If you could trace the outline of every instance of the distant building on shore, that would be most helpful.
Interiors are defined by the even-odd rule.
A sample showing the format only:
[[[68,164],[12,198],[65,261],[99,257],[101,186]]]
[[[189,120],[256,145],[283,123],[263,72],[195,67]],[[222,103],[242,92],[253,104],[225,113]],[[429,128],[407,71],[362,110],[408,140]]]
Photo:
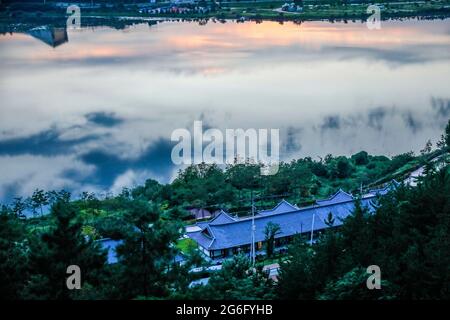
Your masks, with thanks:
[[[199,1],[197,0],[173,0],[169,2],[171,2],[171,3],[179,5],[182,4],[193,4]]]
[[[37,27],[30,30],[26,33],[54,48],[68,42],[68,36],[66,28],[59,28],[48,26],[40,26],[42,27]]]

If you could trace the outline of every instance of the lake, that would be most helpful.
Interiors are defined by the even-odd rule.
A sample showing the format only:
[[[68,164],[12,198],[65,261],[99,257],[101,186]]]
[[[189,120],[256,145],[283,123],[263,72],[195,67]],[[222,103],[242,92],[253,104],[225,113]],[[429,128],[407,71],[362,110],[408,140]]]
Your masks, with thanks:
[[[49,32],[45,30],[0,35],[0,200],[17,195],[29,195],[35,188],[54,189],[66,188],[76,194],[83,190],[99,192],[119,192],[124,187],[131,187],[150,178],[165,182],[172,180],[179,168],[171,163],[170,154],[174,143],[170,141],[171,132],[178,128],[191,129],[194,121],[201,120],[207,128],[275,128],[280,129],[281,154],[284,160],[309,156],[316,159],[330,153],[334,155],[350,155],[361,150],[374,154],[393,155],[422,149],[428,139],[438,140],[450,115],[450,20],[383,21],[381,30],[369,30],[364,23],[305,22],[301,24],[269,22],[224,23],[164,22],[156,25],[140,24],[121,30],[101,27]]]

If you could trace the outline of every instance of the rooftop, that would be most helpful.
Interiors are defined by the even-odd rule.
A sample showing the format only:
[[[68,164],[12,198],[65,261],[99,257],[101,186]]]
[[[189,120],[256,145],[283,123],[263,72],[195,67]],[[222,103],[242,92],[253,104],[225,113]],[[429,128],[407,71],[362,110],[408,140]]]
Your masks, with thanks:
[[[256,215],[254,219],[256,228],[255,237],[255,242],[264,241],[265,237],[264,232],[265,227],[269,221],[280,225],[281,233],[275,237],[280,238],[302,233],[321,230],[329,227],[325,222],[330,211],[335,219],[334,226],[341,225],[343,220],[353,212],[354,206],[354,200],[352,196],[351,200],[333,201],[329,201],[323,204],[300,208],[286,212],[273,213],[266,215],[262,214]],[[209,250],[218,250],[246,245],[251,243],[251,235],[252,217],[230,220],[228,213],[222,212],[213,221],[219,220],[223,223],[204,223],[198,226],[203,230],[196,232],[188,233],[188,236],[194,240],[203,247]],[[372,211],[375,209],[372,201],[376,196],[372,195],[361,200],[362,205]]]
[[[334,204],[343,202],[347,201],[351,201],[354,200],[354,197],[350,194],[346,192],[341,189],[339,189],[335,194],[331,196],[327,199],[322,200],[318,200],[315,202],[319,205],[323,205]]]
[[[278,203],[275,207],[271,209],[265,210],[258,212],[259,216],[260,215],[268,216],[269,215],[282,213],[294,211],[300,209],[295,205],[294,205],[283,199],[280,203]]]

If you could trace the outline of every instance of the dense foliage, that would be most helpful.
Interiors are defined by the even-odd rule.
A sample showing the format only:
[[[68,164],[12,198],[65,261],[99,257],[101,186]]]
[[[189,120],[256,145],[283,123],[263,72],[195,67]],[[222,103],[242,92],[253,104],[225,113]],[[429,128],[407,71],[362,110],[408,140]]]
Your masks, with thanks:
[[[231,259],[224,262],[220,271],[212,275],[207,285],[197,285],[181,294],[175,294],[172,298],[194,299],[219,300],[260,299],[273,299],[275,298],[273,281],[263,272],[261,267],[257,268],[252,268],[251,263],[247,256],[241,255],[236,255]]]
[[[277,290],[280,298],[299,299],[450,299],[450,171],[448,166],[436,173],[429,173],[417,187],[402,186],[387,196],[380,199],[380,205],[375,214],[370,214],[360,206],[345,221],[341,229],[328,229],[315,245],[311,246],[300,240],[290,248],[290,260],[282,266],[282,271]],[[366,283],[368,276],[365,269],[371,265],[377,265],[381,268],[382,290],[367,290]]]

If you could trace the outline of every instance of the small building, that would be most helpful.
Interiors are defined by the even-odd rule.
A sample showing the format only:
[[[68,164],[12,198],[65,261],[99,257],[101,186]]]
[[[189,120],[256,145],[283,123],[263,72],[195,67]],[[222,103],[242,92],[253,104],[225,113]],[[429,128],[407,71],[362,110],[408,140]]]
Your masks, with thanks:
[[[203,286],[208,284],[209,280],[209,278],[203,278],[196,280],[192,281],[189,285],[189,288],[192,288],[198,286]]]
[[[171,3],[174,4],[180,5],[181,4],[185,5],[188,4],[193,4],[199,1],[195,0],[172,0]]]
[[[262,271],[266,273],[270,279],[271,279],[275,282],[278,282],[278,278],[279,274],[280,266],[278,263],[273,263],[275,264],[266,265],[264,266]]]
[[[187,211],[189,211],[192,217],[193,218],[197,220],[208,219],[214,218],[220,211],[220,210],[211,211],[207,209],[203,208],[187,208]]]
[[[303,7],[295,4],[294,2],[290,3],[284,3],[281,8],[282,11],[289,12],[303,12]]]
[[[32,29],[27,32],[28,34],[54,48],[68,42],[68,37],[66,28],[59,28],[47,26],[37,27]]]

